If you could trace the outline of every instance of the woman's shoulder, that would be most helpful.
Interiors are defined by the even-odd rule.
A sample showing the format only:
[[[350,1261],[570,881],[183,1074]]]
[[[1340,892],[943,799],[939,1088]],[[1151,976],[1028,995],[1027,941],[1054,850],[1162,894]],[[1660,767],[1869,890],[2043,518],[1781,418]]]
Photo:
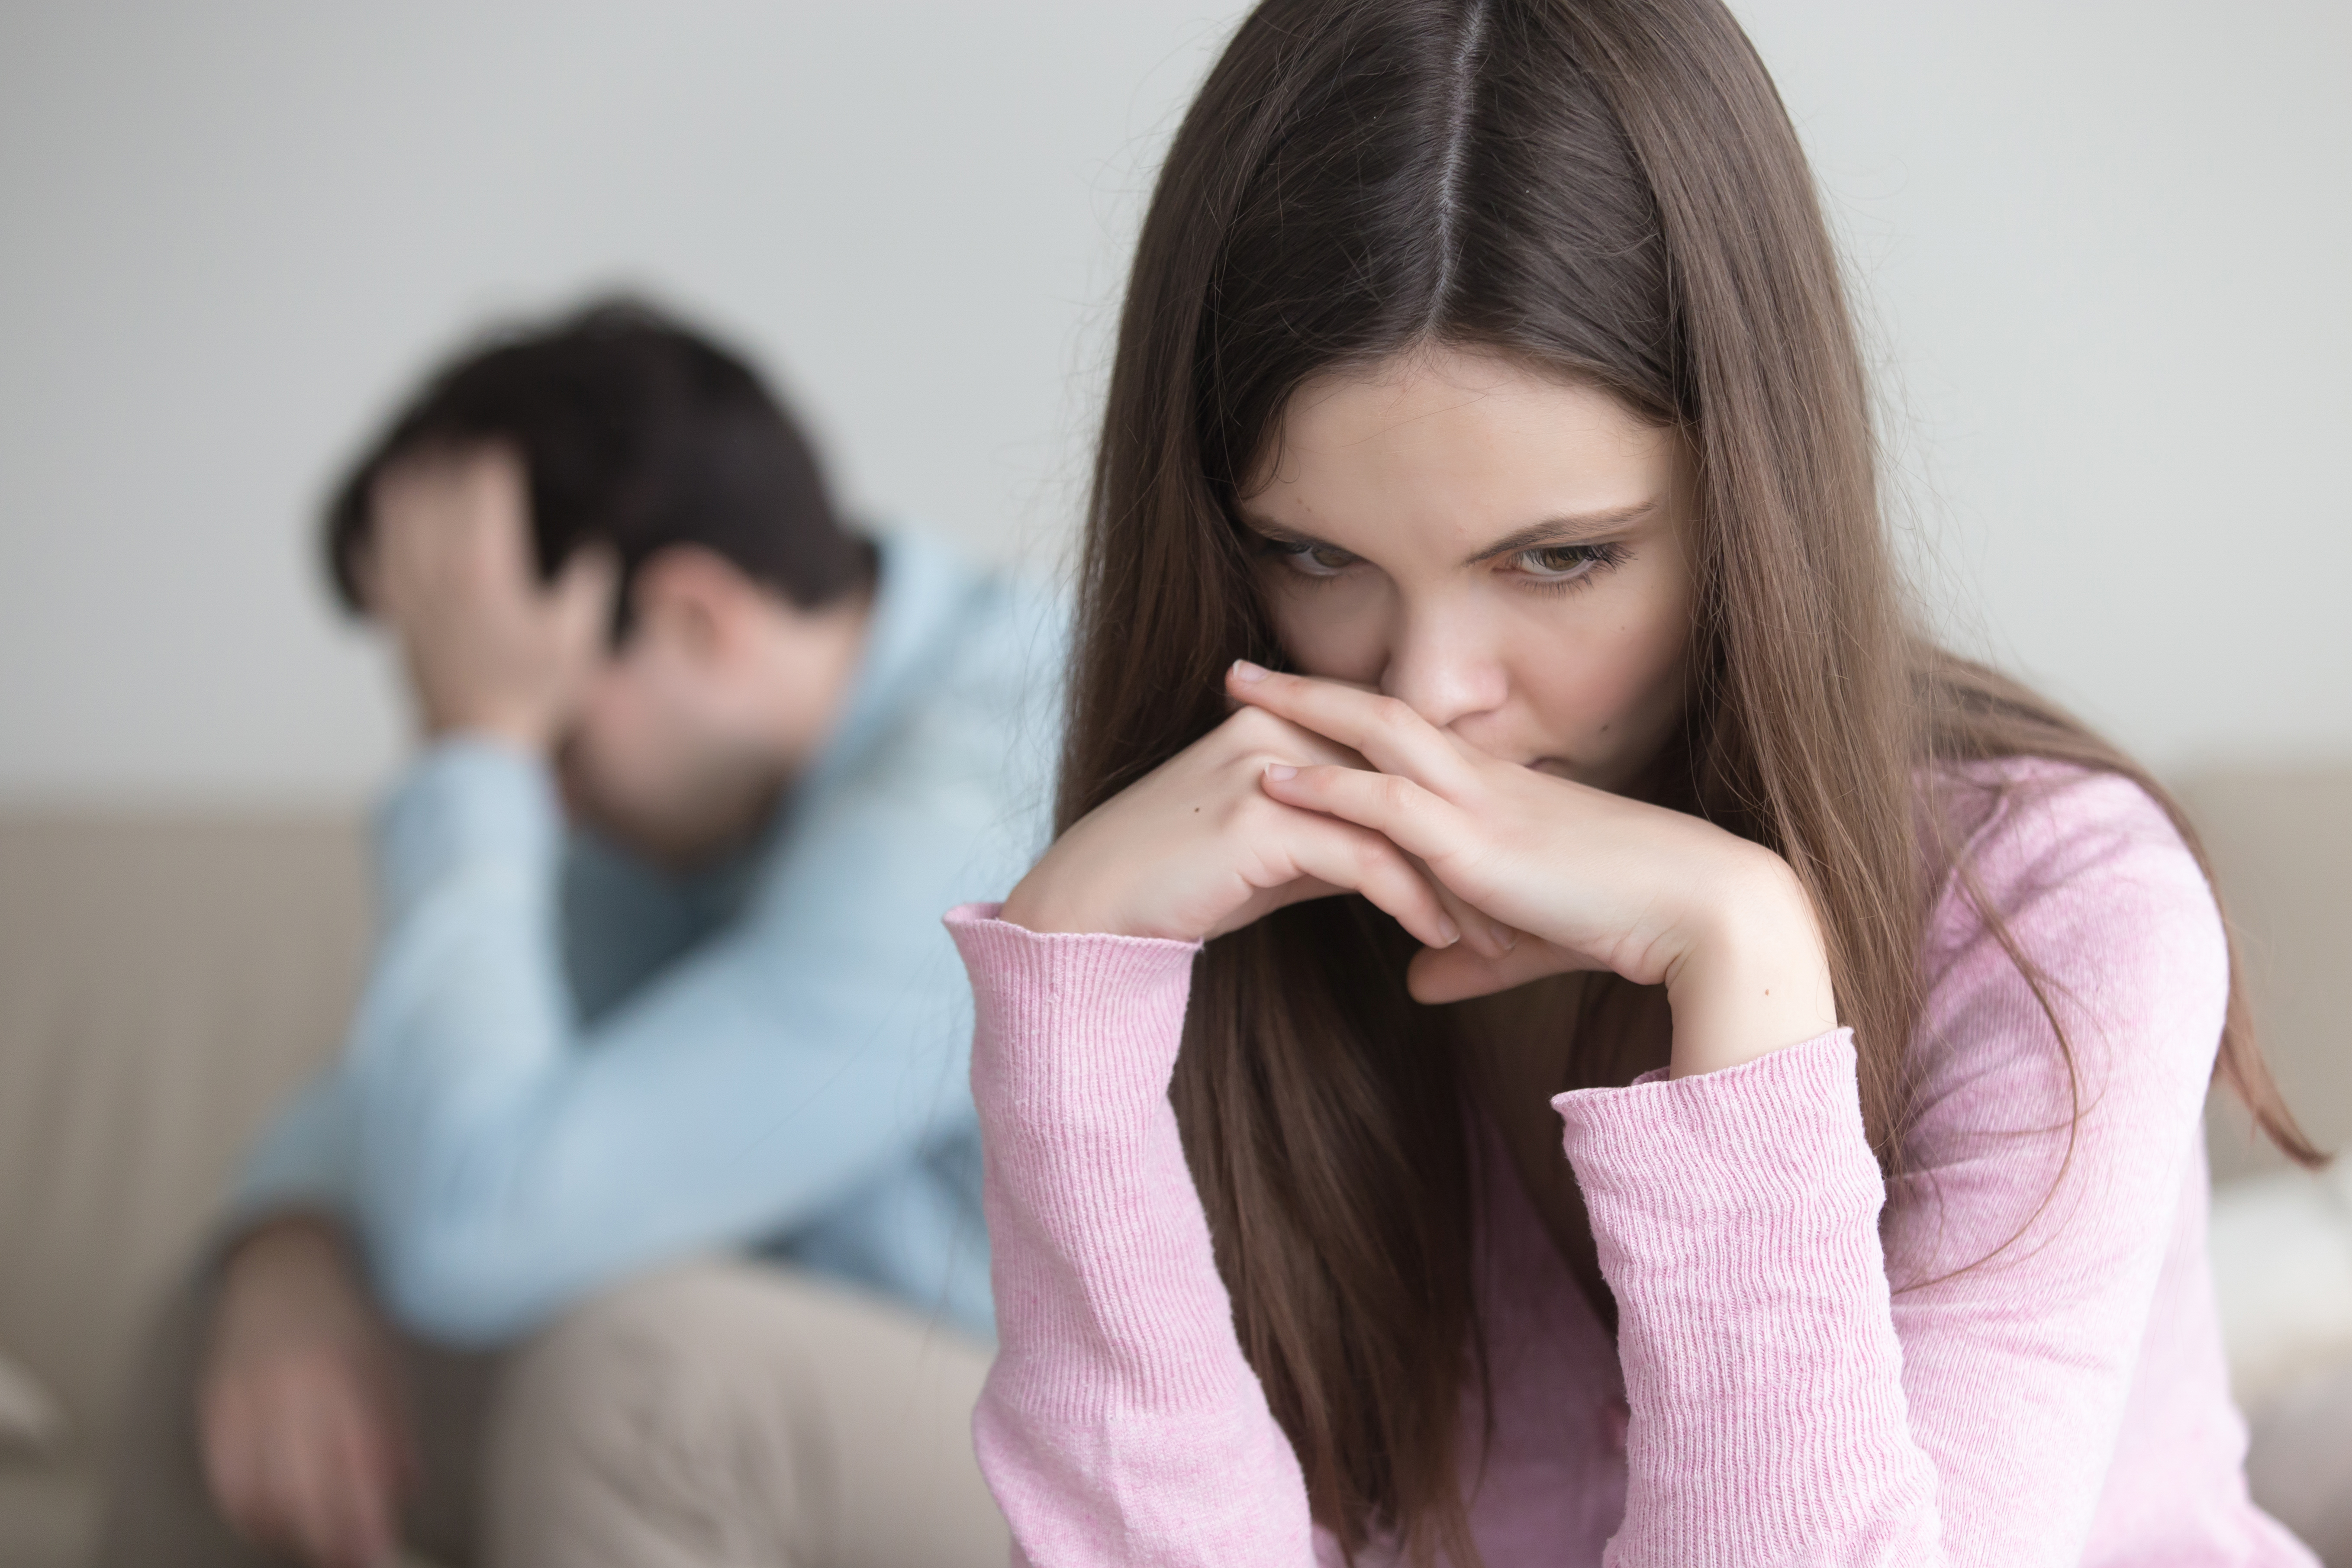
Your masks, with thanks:
[[[2158,969],[2184,981],[2200,978],[2226,988],[2228,946],[2207,876],[2162,804],[2128,774],[2029,755],[1948,764],[1926,780],[1921,795],[1938,884],[1926,945],[1931,986],[1950,967],[2000,945],[1996,924],[2005,929],[2032,963],[2051,975]]]
[[[2198,861],[2160,802],[2129,775],[2039,758],[2011,758],[1948,767],[1921,795],[1941,816],[1943,878],[1923,953],[1924,1004],[1906,1058],[1906,1165],[1937,1174],[1906,1182],[1896,1200],[1911,1219],[1889,1261],[1906,1278],[1939,1279],[2011,1246],[2020,1258],[2039,1255],[2040,1242],[2135,1180],[2168,1203],[2195,1132],[2225,1021],[2230,976],[2228,946],[2214,899]],[[2073,1229],[2062,1253],[2081,1266],[2126,1229],[2096,1226]]]
[[[2208,910],[2214,900],[2203,869],[2162,805],[2130,775],[2045,757],[1995,757],[1944,766],[1924,781],[1922,799],[1933,866],[1940,882],[1936,927],[1977,924],[1962,910],[1974,900],[1966,884],[1976,886],[1976,896],[2005,914],[2039,900],[2109,884]]]
[[[2126,873],[2209,905],[2212,899],[2203,871],[2163,805],[2128,774],[2048,758],[2016,756],[1947,764],[1924,778],[1920,799],[1932,860],[1943,885],[1938,913],[1949,914],[1955,883],[1969,875],[1989,895],[2027,899],[2104,874]]]

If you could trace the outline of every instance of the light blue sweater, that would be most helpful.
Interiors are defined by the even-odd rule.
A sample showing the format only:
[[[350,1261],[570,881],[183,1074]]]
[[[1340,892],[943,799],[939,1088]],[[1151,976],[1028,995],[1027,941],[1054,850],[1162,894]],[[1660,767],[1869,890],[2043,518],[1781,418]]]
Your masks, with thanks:
[[[456,1343],[493,1343],[526,1331],[588,1291],[663,1260],[709,1247],[752,1247],[868,1285],[985,1335],[992,1328],[976,1122],[969,1094],[970,990],[939,917],[959,901],[1001,897],[1044,846],[1066,631],[1050,596],[978,572],[937,545],[887,539],[868,641],[842,725],[754,849],[709,872],[677,881],[567,832],[550,774],[541,763],[488,742],[449,742],[428,751],[391,796],[379,819],[380,944],[342,1059],[276,1121],[249,1162],[236,1204],[239,1215],[325,1206],[355,1225],[386,1305],[413,1330]]]

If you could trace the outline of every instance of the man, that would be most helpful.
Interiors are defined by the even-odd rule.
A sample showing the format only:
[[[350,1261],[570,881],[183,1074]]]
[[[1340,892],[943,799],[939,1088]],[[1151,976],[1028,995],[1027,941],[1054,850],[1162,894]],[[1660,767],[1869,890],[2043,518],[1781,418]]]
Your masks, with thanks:
[[[341,595],[398,640],[427,743],[381,813],[381,940],[341,1061],[268,1132],[242,1183],[227,1244],[162,1334],[108,1513],[103,1563],[374,1566],[404,1544],[448,1564],[1003,1563],[1007,1547],[965,1436],[991,1329],[975,1123],[965,1082],[970,1004],[939,915],[1009,885],[1043,837],[1061,633],[1052,605],[913,539],[861,540],[837,520],[804,438],[742,363],[643,309],[609,306],[466,358],[439,374],[358,465],[330,510],[329,553]]]

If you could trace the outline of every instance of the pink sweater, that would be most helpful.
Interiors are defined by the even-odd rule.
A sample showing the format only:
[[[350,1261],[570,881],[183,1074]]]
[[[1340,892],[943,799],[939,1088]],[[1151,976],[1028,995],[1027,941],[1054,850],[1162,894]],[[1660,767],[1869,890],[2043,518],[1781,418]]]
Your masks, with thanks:
[[[2208,886],[2159,810],[2129,783],[2028,763],[1977,770],[1988,790],[1969,831],[1971,861],[2017,937],[2052,978],[2077,1058],[2084,1110],[2069,1158],[2067,1080],[2049,1027],[2026,984],[1954,889],[1938,904],[1926,961],[1929,998],[1914,1049],[1923,1096],[1900,1180],[1883,1183],[1863,1135],[1850,1035],[1842,1030],[1718,1074],[1564,1094],[1554,1100],[1621,1321],[1615,1344],[1584,1300],[1496,1146],[1475,1248],[1480,1313],[1494,1368],[1493,1445],[1468,1486],[1473,1530],[1488,1568],[1595,1564],[2313,1564],[2315,1560],[2249,1502],[2242,1475],[2245,1428],[2231,1405],[2205,1247],[2208,1188],[2199,1124],[2225,1005],[2226,950]],[[1299,1466],[1242,1354],[1167,1095],[1196,949],[1169,941],[1034,934],[970,906],[949,917],[978,996],[973,1082],[983,1129],[1001,1351],[974,1421],[981,1462],[1025,1562],[1040,1568],[1298,1568],[1339,1556],[1311,1522]]]

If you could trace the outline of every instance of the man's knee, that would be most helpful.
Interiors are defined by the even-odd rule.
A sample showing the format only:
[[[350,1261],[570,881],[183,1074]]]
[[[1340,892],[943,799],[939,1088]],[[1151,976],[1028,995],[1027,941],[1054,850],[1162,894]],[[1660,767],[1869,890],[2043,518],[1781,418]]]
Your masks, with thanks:
[[[559,1440],[565,1433],[633,1431],[647,1438],[690,1436],[696,1429],[770,1419],[782,1394],[804,1377],[812,1348],[794,1300],[796,1286],[773,1271],[739,1264],[709,1263],[680,1267],[623,1284],[573,1309],[514,1352],[501,1378],[497,1421],[502,1430],[528,1428]]]
[[[742,1563],[1002,1563],[1006,1552],[1004,1529],[971,1458],[968,1422],[989,1362],[986,1350],[898,1305],[783,1270],[732,1262],[683,1266],[621,1287],[572,1312],[510,1357],[499,1393],[489,1465],[492,1568],[632,1568]]]
[[[492,1426],[489,1468],[490,1560],[499,1565],[568,1562],[814,1562],[835,1479],[811,1391],[813,1357],[824,1353],[823,1309],[806,1300],[806,1288],[773,1271],[736,1264],[694,1264],[629,1282],[574,1309],[512,1354],[502,1374]]]

